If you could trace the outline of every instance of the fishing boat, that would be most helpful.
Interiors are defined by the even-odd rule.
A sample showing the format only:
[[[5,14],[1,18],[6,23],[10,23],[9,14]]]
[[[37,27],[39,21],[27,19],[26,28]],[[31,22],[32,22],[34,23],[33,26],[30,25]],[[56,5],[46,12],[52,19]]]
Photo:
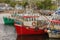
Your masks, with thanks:
[[[24,14],[23,12],[23,15],[17,18],[16,19],[14,23],[14,25],[16,29],[17,35],[32,35],[39,34],[43,34],[48,33],[44,31],[44,28],[47,27],[48,23],[46,20],[42,19],[44,17],[40,17],[42,16],[38,13],[34,13],[33,11],[33,7],[32,9],[30,5],[30,7],[28,6],[26,6],[26,10]]]
[[[58,20],[51,20],[50,27],[48,29],[48,33],[50,38],[60,38],[60,21]]]
[[[59,19],[60,15],[59,16],[60,12],[56,12],[58,13],[55,13],[55,17],[54,15],[51,21],[50,19],[48,30],[49,38],[60,38],[60,17]]]
[[[9,18],[7,17],[3,17],[4,23],[6,25],[14,25],[14,19]]]
[[[3,16],[3,20],[5,25],[14,25],[14,21],[16,16],[19,16],[15,13],[12,13],[14,14],[10,14],[9,16]]]
[[[47,24],[46,20],[38,20],[40,16],[39,14],[33,14],[29,13],[31,14],[25,14],[19,18],[16,19],[14,23],[15,28],[16,28],[17,35],[28,35],[41,34],[45,34],[46,32],[42,29],[45,27],[47,27]]]

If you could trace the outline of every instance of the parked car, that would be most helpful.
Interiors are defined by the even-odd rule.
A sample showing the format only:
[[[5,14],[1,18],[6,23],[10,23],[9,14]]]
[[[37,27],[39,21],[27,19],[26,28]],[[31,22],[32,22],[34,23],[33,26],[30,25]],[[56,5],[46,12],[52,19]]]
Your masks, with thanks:
[[[10,10],[14,8],[9,5],[10,4],[0,3],[0,4],[0,11]]]
[[[7,10],[13,10],[14,8],[10,6],[5,9]]]
[[[16,5],[15,8],[15,9],[19,10],[23,10],[24,8],[24,7],[20,5]]]
[[[0,5],[0,11],[4,11],[6,9],[4,5]]]

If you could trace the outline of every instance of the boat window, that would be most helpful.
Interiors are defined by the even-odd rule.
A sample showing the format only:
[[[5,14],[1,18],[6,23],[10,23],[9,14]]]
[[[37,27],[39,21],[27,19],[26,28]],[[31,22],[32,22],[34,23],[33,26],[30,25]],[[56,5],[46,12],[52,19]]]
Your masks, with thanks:
[[[37,21],[37,18],[24,18],[25,21]]]
[[[28,21],[33,21],[33,18],[28,18]]]
[[[15,21],[16,24],[18,24],[22,25],[23,23],[19,21]]]
[[[33,17],[33,21],[36,21],[34,19]]]
[[[30,18],[28,18],[28,21],[30,21]]]
[[[27,21],[27,18],[24,18],[24,21]]]
[[[33,22],[33,17],[32,20]]]
[[[25,21],[36,21],[38,19],[36,18],[24,18]]]
[[[32,18],[29,18],[29,21],[32,21]]]
[[[30,21],[30,18],[24,18],[25,21]]]
[[[33,21],[35,21],[35,18],[33,18]]]
[[[36,21],[36,18],[32,18],[32,21]]]
[[[32,21],[32,18],[28,18],[28,21]]]

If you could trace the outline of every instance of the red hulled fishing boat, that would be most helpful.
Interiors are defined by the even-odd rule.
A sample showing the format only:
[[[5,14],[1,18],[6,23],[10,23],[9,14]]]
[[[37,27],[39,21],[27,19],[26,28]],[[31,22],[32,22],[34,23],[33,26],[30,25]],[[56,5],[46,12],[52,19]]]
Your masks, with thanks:
[[[15,20],[14,26],[15,26],[17,34],[20,35],[27,35],[40,34],[45,34],[46,32],[42,29],[47,26],[47,24],[45,20],[38,20],[39,16],[37,15],[32,14],[34,15],[27,14],[29,15],[22,16],[21,18]]]

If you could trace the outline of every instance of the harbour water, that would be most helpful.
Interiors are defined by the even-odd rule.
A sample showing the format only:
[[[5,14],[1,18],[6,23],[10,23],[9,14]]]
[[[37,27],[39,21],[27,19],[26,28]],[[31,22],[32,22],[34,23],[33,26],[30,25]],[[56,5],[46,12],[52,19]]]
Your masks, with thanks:
[[[60,40],[58,39],[52,38],[48,38],[48,35],[47,34],[43,35],[26,35],[28,36],[24,35],[26,36],[17,35],[16,32],[15,27],[6,25],[4,25],[3,18],[3,16],[7,16],[11,14],[0,14],[0,40]]]

